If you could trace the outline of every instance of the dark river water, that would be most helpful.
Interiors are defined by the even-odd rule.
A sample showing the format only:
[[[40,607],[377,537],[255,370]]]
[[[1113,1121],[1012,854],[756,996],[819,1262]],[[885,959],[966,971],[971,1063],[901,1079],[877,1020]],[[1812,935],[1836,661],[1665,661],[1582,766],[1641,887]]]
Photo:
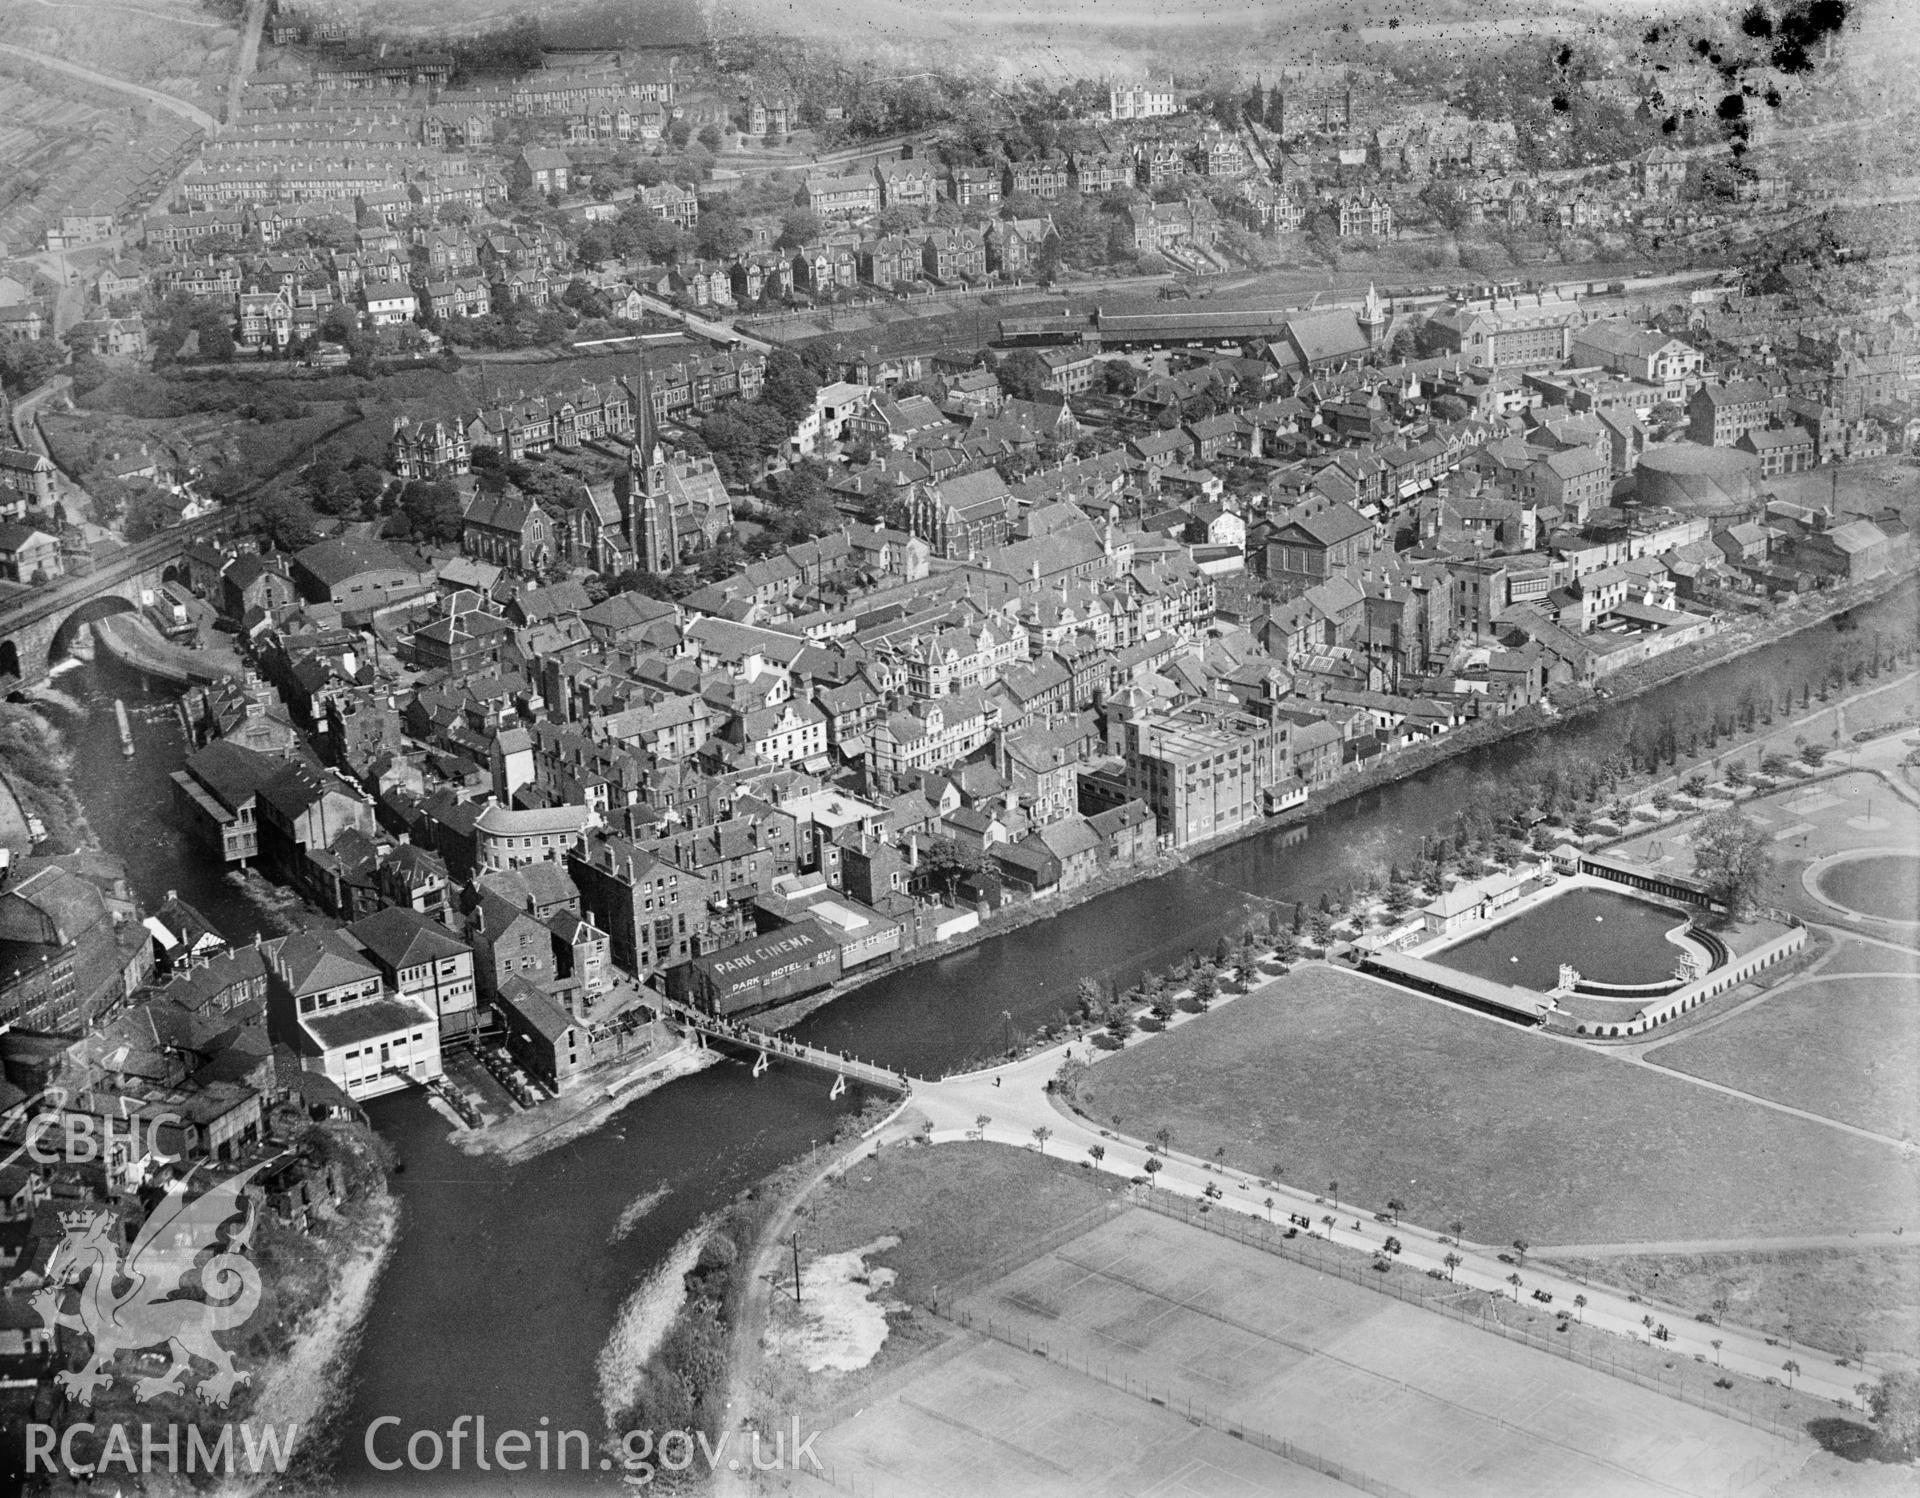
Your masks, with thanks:
[[[399,1146],[406,1168],[393,1182],[404,1204],[402,1236],[365,1327],[350,1408],[341,1426],[336,1473],[348,1491],[403,1485],[368,1468],[361,1438],[371,1420],[393,1415],[400,1431],[447,1429],[458,1414],[485,1415],[491,1429],[600,1428],[594,1364],[621,1301],[700,1217],[825,1136],[857,1096],[830,1103],[823,1078],[776,1067],[760,1079],[729,1062],[634,1102],[601,1131],[518,1169],[465,1157],[445,1142],[446,1124],[417,1098],[376,1102],[373,1121]],[[797,1029],[804,1038],[933,1077],[1004,1050],[1010,1030],[1027,1033],[1070,1012],[1082,977],[1121,981],[1213,944],[1264,902],[1316,901],[1321,891],[1417,856],[1421,838],[1437,832],[1541,742],[1593,749],[1618,741],[1634,708],[1620,703],[1530,737],[1480,749],[1334,807],[1301,825],[1277,828],[1029,927],[880,978],[818,1012]],[[151,902],[176,889],[240,940],[263,928],[261,914],[174,824],[167,775],[180,764],[184,740],[170,700],[104,663],[63,676],[58,685],[91,705],[90,722],[66,726],[76,753],[78,787],[103,842],[127,859],[139,893]],[[1831,623],[1643,696],[1638,712],[1737,705],[1753,683],[1776,692],[1825,660],[1840,628]],[[1915,638],[1913,584],[1856,614],[1853,629]],[[663,1186],[668,1194],[618,1243],[609,1235],[626,1204]],[[115,695],[132,710],[139,755],[124,760],[111,722]],[[521,1477],[511,1490],[537,1492],[545,1485]],[[452,1487],[476,1487],[471,1471]]]

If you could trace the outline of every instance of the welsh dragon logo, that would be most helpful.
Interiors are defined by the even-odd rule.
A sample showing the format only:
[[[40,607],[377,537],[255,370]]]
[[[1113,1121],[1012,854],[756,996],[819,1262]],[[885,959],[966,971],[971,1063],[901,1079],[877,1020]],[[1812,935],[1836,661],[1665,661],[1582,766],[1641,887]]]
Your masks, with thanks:
[[[96,1389],[113,1382],[106,1369],[116,1354],[166,1345],[173,1361],[162,1374],[136,1379],[133,1392],[140,1401],[183,1389],[196,1356],[216,1369],[196,1386],[199,1395],[216,1406],[226,1406],[236,1386],[251,1376],[234,1368],[231,1355],[214,1340],[214,1334],[244,1325],[260,1303],[261,1284],[258,1269],[244,1254],[258,1219],[241,1191],[261,1166],[254,1166],[188,1200],[186,1181],[172,1183],[123,1257],[112,1238],[114,1216],[105,1212],[70,1214],[64,1220],[68,1231],[50,1258],[45,1287],[34,1297],[34,1306],[48,1330],[64,1326],[91,1338],[92,1355],[84,1369],[60,1371],[56,1380],[78,1403],[91,1405]],[[195,1266],[203,1299],[176,1297],[185,1277]],[[220,1242],[221,1227],[238,1215],[245,1219]],[[62,1308],[68,1294],[77,1297],[77,1312]]]

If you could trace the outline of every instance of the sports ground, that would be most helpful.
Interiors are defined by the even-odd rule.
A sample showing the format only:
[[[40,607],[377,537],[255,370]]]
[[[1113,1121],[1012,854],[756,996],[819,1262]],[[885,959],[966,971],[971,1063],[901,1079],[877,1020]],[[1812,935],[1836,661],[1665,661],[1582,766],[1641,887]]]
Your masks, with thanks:
[[[1799,1467],[1811,1448],[1154,1214],[1133,1210],[1058,1247],[962,1302],[976,1334],[948,1356],[930,1358],[819,1443],[839,1486],[879,1493],[1295,1493],[1334,1489],[1307,1461],[1345,1471],[1349,1484],[1434,1498],[1497,1498],[1501,1495],[1693,1495],[1732,1498],[1767,1492]],[[1290,1441],[1302,1460],[1286,1463],[1271,1452]]]
[[[915,1366],[916,1375],[826,1434],[816,1445],[829,1485],[864,1498],[961,1498],[1008,1494],[1085,1498],[1113,1494],[1187,1495],[1270,1494],[1280,1498],[1334,1498],[1354,1491],[1330,1477],[1090,1378],[1080,1376],[1004,1343],[970,1338],[953,1356],[930,1358]]]

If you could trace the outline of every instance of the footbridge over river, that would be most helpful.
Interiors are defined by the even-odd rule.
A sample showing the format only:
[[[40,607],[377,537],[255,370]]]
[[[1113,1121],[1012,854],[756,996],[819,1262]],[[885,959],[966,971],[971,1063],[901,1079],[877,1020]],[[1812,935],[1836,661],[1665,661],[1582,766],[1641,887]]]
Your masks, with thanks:
[[[71,643],[81,626],[120,613],[137,612],[163,582],[185,578],[185,555],[193,544],[228,534],[247,523],[245,510],[223,510],[138,541],[106,556],[88,573],[64,577],[0,601],[0,681],[26,686],[45,682],[53,665],[70,653]]]
[[[833,1096],[838,1097],[849,1080],[905,1096],[912,1091],[913,1079],[902,1073],[742,1023],[712,1016],[684,1004],[668,1001],[666,1006],[676,1023],[699,1036],[703,1043],[754,1052],[754,1074],[757,1078],[774,1060],[788,1061],[834,1075]]]

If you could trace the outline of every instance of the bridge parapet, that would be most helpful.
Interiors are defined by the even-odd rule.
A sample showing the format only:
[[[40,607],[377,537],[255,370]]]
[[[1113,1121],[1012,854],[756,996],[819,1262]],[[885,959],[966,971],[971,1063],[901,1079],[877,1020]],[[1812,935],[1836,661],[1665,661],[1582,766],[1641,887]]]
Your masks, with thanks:
[[[711,1040],[754,1050],[763,1058],[775,1058],[790,1061],[873,1087],[905,1095],[912,1091],[912,1079],[903,1073],[872,1063],[814,1046],[745,1024],[724,1020],[681,1005],[673,1005],[675,1016],[682,1024]],[[756,1064],[756,1075],[765,1068]]]
[[[142,594],[157,591],[191,546],[245,522],[247,509],[225,510],[170,529],[121,549],[100,561],[93,570],[39,586],[0,605],[0,675],[12,675],[27,685],[44,681],[76,624],[139,608]]]

